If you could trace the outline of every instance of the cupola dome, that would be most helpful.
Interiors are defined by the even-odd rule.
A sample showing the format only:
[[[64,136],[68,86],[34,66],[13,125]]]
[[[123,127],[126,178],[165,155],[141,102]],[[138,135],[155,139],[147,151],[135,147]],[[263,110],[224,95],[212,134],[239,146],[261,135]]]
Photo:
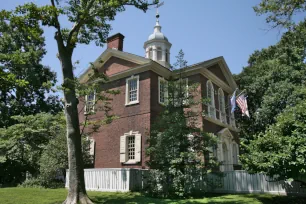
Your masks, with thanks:
[[[153,33],[149,36],[148,41],[144,42],[144,47],[146,54],[145,53],[146,58],[147,58],[151,59],[168,68],[170,68],[170,49],[172,45],[168,40],[168,39],[161,31],[161,27],[159,23],[159,15],[157,12],[156,17],[156,25],[155,25]]]

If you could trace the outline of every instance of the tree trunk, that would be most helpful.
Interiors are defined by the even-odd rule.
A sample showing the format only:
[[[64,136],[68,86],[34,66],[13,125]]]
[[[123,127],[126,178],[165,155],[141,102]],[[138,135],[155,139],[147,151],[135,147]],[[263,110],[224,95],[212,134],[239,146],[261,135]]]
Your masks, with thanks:
[[[59,56],[61,63],[63,75],[64,83],[63,82],[65,105],[65,112],[67,128],[67,134],[68,156],[69,173],[68,194],[66,199],[63,204],[92,204],[86,193],[84,177],[83,161],[82,157],[81,138],[79,123],[77,104],[75,89],[73,70],[72,61],[72,52],[69,53],[65,48],[59,48]]]

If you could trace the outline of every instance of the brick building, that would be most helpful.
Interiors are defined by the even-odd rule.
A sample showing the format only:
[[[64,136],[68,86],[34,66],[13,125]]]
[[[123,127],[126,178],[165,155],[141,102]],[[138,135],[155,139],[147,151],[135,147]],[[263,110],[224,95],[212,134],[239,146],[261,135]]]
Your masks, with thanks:
[[[120,117],[110,124],[104,127],[98,132],[93,134],[92,138],[93,142],[92,151],[94,154],[94,168],[145,168],[147,159],[145,154],[146,138],[154,119],[160,112],[166,97],[166,92],[161,88],[170,76],[177,74],[170,70],[170,54],[171,44],[161,31],[158,16],[153,34],[150,35],[148,41],[144,42],[145,57],[138,56],[123,51],[123,46],[124,36],[119,33],[107,39],[107,48],[97,59],[93,64],[97,67],[109,77],[108,88],[113,89],[120,90],[120,94],[113,97],[112,107],[114,114]],[[201,97],[210,99],[209,105],[198,105],[198,111],[205,111],[207,114],[199,119],[199,123],[204,131],[215,133],[221,138],[217,148],[214,152],[218,159],[224,163],[219,170],[233,170],[238,166],[239,142],[234,115],[230,113],[229,103],[230,97],[237,87],[232,75],[223,57],[218,57],[189,66],[184,70],[187,86],[193,83],[198,83]],[[86,97],[87,103],[86,111],[95,111],[95,107],[90,106],[95,98],[93,94]],[[86,83],[88,79],[88,74],[93,70],[89,68],[80,78],[81,83]],[[79,103],[80,121],[84,121],[86,112],[82,111],[84,104]],[[103,113],[97,111],[88,119],[98,119],[103,117]]]

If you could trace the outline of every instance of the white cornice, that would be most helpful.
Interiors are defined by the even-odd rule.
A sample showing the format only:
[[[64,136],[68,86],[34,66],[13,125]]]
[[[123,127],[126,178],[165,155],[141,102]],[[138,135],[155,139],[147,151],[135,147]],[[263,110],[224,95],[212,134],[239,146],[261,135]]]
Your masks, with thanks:
[[[85,83],[88,79],[88,73],[89,75],[92,71],[92,66],[99,68],[101,68],[104,64],[106,62],[112,57],[117,57],[124,60],[135,63],[136,64],[142,65],[150,62],[150,60],[139,56],[124,52],[113,49],[107,49],[100,55],[90,67],[88,67],[86,71],[79,77],[79,81],[82,83]]]

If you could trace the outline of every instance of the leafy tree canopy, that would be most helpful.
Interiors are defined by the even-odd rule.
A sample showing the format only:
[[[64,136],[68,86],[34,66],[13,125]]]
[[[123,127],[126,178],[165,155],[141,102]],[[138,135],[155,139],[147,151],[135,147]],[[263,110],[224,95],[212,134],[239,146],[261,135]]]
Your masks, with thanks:
[[[284,27],[290,27],[294,25],[293,16],[298,13],[302,13],[306,11],[306,1],[304,0],[262,0],[260,4],[259,5],[254,7],[255,12],[260,15],[267,14],[267,18],[266,19],[267,23],[271,23],[273,27],[281,26]]]
[[[0,117],[0,127],[7,127],[17,122],[10,116],[19,115],[29,115],[44,112],[56,113],[61,110],[61,106],[57,97],[58,96],[51,95],[52,89],[56,82],[56,74],[50,70],[50,68],[43,66],[40,62],[45,53],[44,45],[43,31],[40,27],[39,22],[20,16],[16,15],[12,12],[4,11],[0,11],[0,77],[1,81],[0,86],[0,108],[1,112]]]
[[[279,43],[266,49],[258,51],[251,55],[249,61],[249,66],[244,68],[242,72],[235,77],[241,89],[246,89],[248,96],[248,103],[251,115],[250,119],[243,118],[238,116],[239,125],[241,130],[240,134],[245,148],[245,153],[241,158],[244,168],[251,172],[263,172],[269,175],[278,175],[280,179],[292,178],[297,179],[297,175],[304,173],[306,167],[304,162],[305,148],[305,129],[306,125],[304,117],[305,113],[306,87],[305,88],[306,76],[305,56],[306,40],[306,20],[299,24],[283,35]]]
[[[302,100],[297,105],[288,108],[277,117],[276,123],[272,125],[263,133],[258,134],[247,147],[248,154],[242,155],[241,159],[245,165],[243,166],[251,172],[264,172],[271,176],[277,175],[276,176],[281,179],[286,179],[305,180],[306,172],[306,123],[305,125],[306,117],[306,101]]]
[[[241,130],[241,137],[247,139],[252,139],[252,136],[265,131],[268,126],[276,122],[276,116],[282,112],[288,106],[293,106],[300,100],[305,99],[306,94],[304,89],[306,78],[305,54],[306,42],[305,28],[306,22],[302,22],[292,30],[283,35],[279,43],[266,49],[260,51],[256,51],[249,57],[249,66],[245,67],[241,73],[235,76],[237,82],[241,89],[246,89],[248,96],[248,105],[252,117],[248,119],[237,116]]]

